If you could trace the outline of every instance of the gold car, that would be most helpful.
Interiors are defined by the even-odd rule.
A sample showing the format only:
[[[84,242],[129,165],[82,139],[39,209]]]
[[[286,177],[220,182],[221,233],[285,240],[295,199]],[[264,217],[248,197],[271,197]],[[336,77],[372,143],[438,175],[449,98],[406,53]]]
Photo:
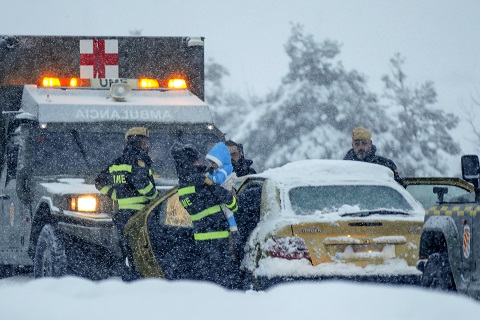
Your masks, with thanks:
[[[415,267],[418,257],[418,248],[424,217],[424,208],[400,185],[394,181],[392,171],[384,166],[354,161],[332,160],[302,160],[249,177],[238,190],[240,194],[251,184],[262,184],[262,200],[259,223],[251,234],[245,247],[246,254],[242,264],[245,271],[250,272],[258,285],[264,288],[281,281],[328,278],[335,277],[387,281],[418,281],[420,274]]]

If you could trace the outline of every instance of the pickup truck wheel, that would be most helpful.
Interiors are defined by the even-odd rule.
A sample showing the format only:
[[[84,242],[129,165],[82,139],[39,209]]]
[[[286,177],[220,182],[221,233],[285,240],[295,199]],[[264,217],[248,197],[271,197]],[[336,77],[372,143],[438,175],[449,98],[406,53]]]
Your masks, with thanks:
[[[450,264],[448,259],[448,255],[447,251],[442,253],[434,253],[430,255],[425,267],[423,274],[421,278],[421,286],[428,287],[433,289],[440,290],[451,291],[456,290],[452,272]]]
[[[12,276],[14,273],[14,266],[10,265],[0,265],[0,279]]]
[[[65,249],[65,244],[63,236],[59,230],[54,225],[45,225],[39,235],[34,258],[34,278],[49,277],[60,277],[66,275],[68,271],[68,261]]]

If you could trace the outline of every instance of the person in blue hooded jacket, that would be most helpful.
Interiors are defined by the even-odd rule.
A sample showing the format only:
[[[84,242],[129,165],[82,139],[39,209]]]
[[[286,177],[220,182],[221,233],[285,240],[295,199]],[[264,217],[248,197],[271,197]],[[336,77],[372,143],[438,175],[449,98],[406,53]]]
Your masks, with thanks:
[[[233,173],[233,167],[231,161],[230,152],[228,148],[224,142],[218,142],[208,153],[205,158],[211,162],[214,170],[207,177],[211,180],[216,184],[220,185],[226,181],[228,177]]]
[[[220,185],[231,192],[233,185],[236,179],[236,175],[233,171],[233,167],[231,161],[230,152],[228,148],[224,142],[218,142],[208,153],[205,158],[211,162],[213,170],[211,173],[207,174],[207,178],[216,184]],[[230,228],[230,232],[237,232],[238,228],[233,212],[224,206],[221,207],[227,219]]]

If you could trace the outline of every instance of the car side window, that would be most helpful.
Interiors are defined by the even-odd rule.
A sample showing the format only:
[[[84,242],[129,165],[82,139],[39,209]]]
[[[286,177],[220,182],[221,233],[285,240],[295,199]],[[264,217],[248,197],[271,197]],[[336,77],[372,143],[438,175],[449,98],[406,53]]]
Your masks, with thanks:
[[[469,202],[472,197],[474,202],[474,195],[470,193],[464,189],[456,186],[439,184],[435,185],[430,184],[426,185],[423,185],[408,185],[407,189],[413,196],[416,200],[420,202],[425,209],[438,204],[438,198],[437,194],[433,192],[434,188],[447,188],[447,192],[443,196],[443,202]]]
[[[264,181],[260,179],[250,179],[246,180],[238,180],[241,182],[240,185],[235,185],[235,189],[237,190],[237,193],[240,193],[245,191],[251,188],[262,188]]]

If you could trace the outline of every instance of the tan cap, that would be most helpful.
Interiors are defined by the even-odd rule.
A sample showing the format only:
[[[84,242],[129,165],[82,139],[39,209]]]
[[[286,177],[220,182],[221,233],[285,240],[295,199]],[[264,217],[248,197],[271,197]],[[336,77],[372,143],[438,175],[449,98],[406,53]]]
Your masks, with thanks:
[[[126,132],[125,136],[125,140],[129,140],[127,139],[131,136],[144,136],[148,138],[149,136],[149,132],[147,128],[143,127],[132,127]]]
[[[367,129],[363,127],[358,127],[352,130],[352,140],[371,140],[371,132]]]

